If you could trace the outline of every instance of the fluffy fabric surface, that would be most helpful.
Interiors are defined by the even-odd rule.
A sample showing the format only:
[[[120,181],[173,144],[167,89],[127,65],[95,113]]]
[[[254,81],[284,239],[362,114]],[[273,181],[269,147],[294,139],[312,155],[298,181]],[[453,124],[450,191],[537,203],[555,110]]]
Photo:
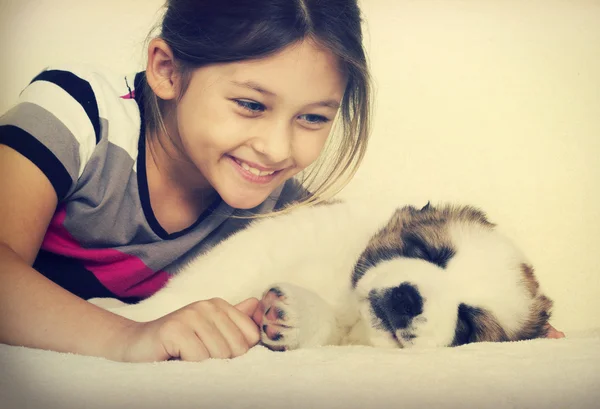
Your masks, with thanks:
[[[554,340],[542,339],[518,342],[469,344],[461,347],[418,350],[380,349],[368,347],[325,347],[280,353],[257,346],[244,356],[233,360],[210,360],[199,364],[174,361],[150,364],[132,364],[112,362],[104,359],[0,345],[0,405],[3,409],[138,408],[286,408],[440,408],[597,408],[600,401],[600,330],[569,334],[569,338]]]

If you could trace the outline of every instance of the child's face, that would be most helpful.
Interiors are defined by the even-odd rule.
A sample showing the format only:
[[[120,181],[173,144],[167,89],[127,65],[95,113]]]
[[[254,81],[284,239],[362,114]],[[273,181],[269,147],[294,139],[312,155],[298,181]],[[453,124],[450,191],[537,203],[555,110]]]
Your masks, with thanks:
[[[228,205],[237,208],[251,208],[261,203],[276,187],[305,168],[317,159],[329,134],[346,86],[346,78],[339,71],[335,57],[307,40],[267,58],[257,60],[207,66],[197,69],[193,74],[188,88],[176,109],[175,135],[189,160],[198,171],[198,179],[209,183]]]

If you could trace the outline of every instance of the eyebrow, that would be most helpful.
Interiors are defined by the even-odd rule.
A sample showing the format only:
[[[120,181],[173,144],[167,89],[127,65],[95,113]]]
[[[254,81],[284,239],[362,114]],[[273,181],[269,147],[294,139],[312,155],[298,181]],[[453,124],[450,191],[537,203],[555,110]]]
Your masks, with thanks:
[[[256,91],[262,94],[267,95],[273,97],[278,96],[273,92],[266,89],[258,83],[251,81],[241,82],[233,81],[232,79],[231,83],[237,86],[248,88]],[[329,99],[331,100],[326,100],[308,104],[308,106],[321,106],[336,109],[340,108],[340,103],[333,99]]]

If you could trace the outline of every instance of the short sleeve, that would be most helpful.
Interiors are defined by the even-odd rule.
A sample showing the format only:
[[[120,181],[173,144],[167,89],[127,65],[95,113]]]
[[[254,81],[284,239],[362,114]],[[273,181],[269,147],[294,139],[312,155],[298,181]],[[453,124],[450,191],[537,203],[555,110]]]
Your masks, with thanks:
[[[100,138],[100,119],[96,98],[89,82],[69,71],[54,69],[48,69],[36,76],[20,95],[16,105],[0,117],[0,143],[13,148],[34,163],[48,178],[55,190],[59,201],[65,198],[74,183],[82,173]]]

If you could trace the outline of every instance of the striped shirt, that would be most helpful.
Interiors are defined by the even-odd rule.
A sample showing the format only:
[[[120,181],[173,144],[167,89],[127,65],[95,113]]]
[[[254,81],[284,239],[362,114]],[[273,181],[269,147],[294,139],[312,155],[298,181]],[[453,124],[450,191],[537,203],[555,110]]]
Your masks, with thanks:
[[[207,250],[229,235],[245,227],[250,221],[229,216],[253,213],[265,213],[276,210],[297,199],[305,192],[296,181],[288,181],[257,207],[248,211],[233,209],[221,200],[215,201],[191,226],[170,235],[160,225],[151,209],[146,174],[143,86],[145,82],[145,72],[134,72],[124,76],[85,66],[45,69],[23,90],[16,105],[0,117],[0,142],[16,150],[36,165],[47,177],[56,191],[58,204],[33,267],[64,288],[85,299],[96,297],[115,297],[129,303],[150,296],[164,285],[183,259]]]

